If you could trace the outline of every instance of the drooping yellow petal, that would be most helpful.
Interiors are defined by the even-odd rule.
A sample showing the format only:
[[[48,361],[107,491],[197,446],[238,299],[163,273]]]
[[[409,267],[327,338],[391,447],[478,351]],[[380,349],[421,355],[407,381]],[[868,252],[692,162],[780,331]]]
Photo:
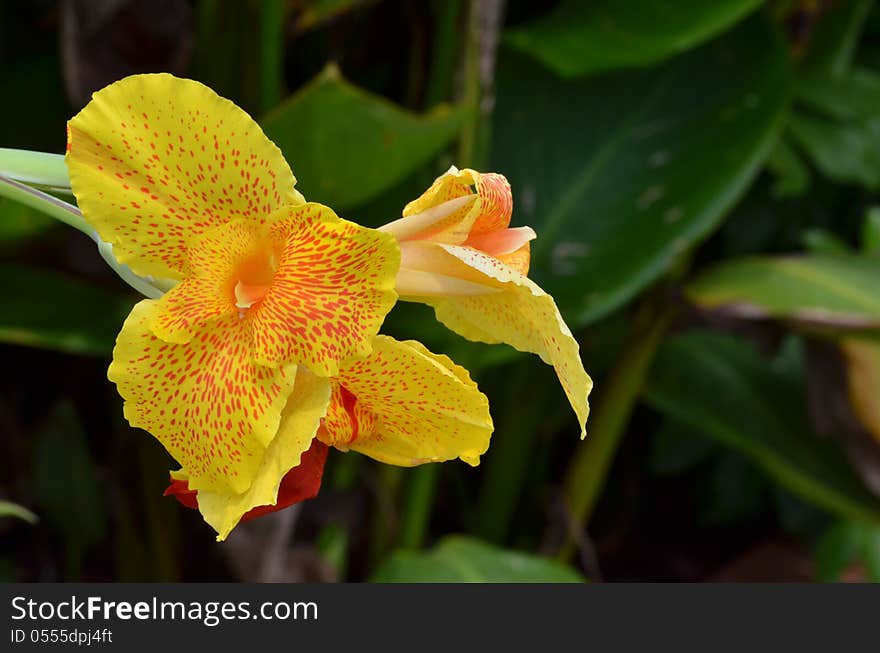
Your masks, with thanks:
[[[518,350],[537,354],[547,363],[554,367],[563,388],[577,416],[583,438],[589,410],[588,396],[593,384],[581,362],[578,345],[564,321],[552,297],[528,278],[494,258],[467,247],[437,245],[447,254],[485,276],[485,283],[496,283],[504,289],[500,292],[483,295],[429,298],[423,301],[434,306],[437,318],[449,328],[468,339],[492,344],[505,343]]]
[[[480,455],[487,450],[493,427],[487,400],[464,369],[454,364],[448,357],[434,354],[416,341],[399,342],[387,336],[378,336],[374,341],[372,355],[344,366],[334,382],[341,386],[351,397],[347,411],[358,423],[343,427],[354,431],[318,434],[326,443],[360,452],[382,462],[403,466],[410,466],[459,458],[472,465],[478,464]],[[334,428],[332,422],[325,422],[325,430]],[[354,407],[362,412],[352,412]]]
[[[251,359],[251,336],[245,322],[235,315],[224,316],[204,325],[198,336],[184,344],[167,343],[155,337],[149,329],[157,310],[157,300],[143,300],[134,307],[118,336],[108,376],[125,400],[124,413],[130,424],[149,431],[189,473],[191,489],[231,493],[245,493],[256,477],[268,446],[277,433],[282,410],[292,389],[295,365],[274,369],[254,364]]]
[[[299,464],[302,455],[310,446],[323,416],[327,409],[331,394],[330,383],[327,379],[315,376],[303,368],[299,368],[296,374],[295,385],[282,413],[277,435],[269,444],[261,461],[252,485],[243,493],[222,493],[203,490],[198,492],[198,507],[205,519],[218,533],[217,541],[224,540],[245,514],[252,509],[259,506],[275,505],[280,484],[287,473]]]
[[[323,376],[335,376],[341,362],[370,353],[372,340],[397,298],[394,287],[400,259],[399,247],[393,237],[339,218],[328,208],[318,204],[310,203],[295,207],[286,207],[273,217],[270,235],[278,253],[278,267],[271,285],[262,300],[247,312],[252,315],[256,362],[273,366],[292,360]]]
[[[185,251],[188,243],[210,229],[237,218],[262,223],[279,206],[304,201],[294,187],[296,181],[282,155],[248,114],[200,83],[163,74],[130,76],[95,93],[91,102],[69,122],[67,162],[73,192],[86,220],[90,222],[104,241],[112,243],[115,256],[139,274],[178,279],[185,275]]]

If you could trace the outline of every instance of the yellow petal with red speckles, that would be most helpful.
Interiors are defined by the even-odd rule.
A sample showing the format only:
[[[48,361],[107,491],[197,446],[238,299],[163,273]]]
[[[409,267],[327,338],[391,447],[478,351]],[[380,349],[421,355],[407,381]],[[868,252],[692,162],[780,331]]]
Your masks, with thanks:
[[[273,217],[269,235],[277,250],[278,266],[270,287],[261,301],[247,312],[253,323],[255,361],[272,367],[293,359],[321,376],[335,376],[341,362],[370,353],[372,340],[397,298],[394,286],[400,260],[399,246],[393,237],[339,218],[328,208],[318,204],[310,203],[295,207],[286,207]]]
[[[472,465],[478,464],[480,455],[487,450],[493,427],[487,400],[464,369],[454,364],[448,357],[434,354],[416,341],[399,342],[387,336],[379,336],[373,341],[373,354],[344,367],[335,381],[349,392],[359,409],[375,416],[368,429],[362,423],[347,447],[385,463],[403,466],[410,466],[459,458]],[[326,443],[340,445],[339,438],[330,436]]]
[[[149,328],[157,309],[156,300],[143,300],[134,307],[118,336],[108,376],[125,400],[124,414],[131,425],[149,431],[189,473],[191,489],[238,493],[246,492],[255,479],[268,446],[278,431],[282,410],[292,389],[295,365],[274,369],[253,364],[250,357],[251,337],[247,323],[235,315],[224,316],[206,324],[197,336],[185,344],[166,343],[154,336]]]
[[[93,225],[102,239],[112,243],[115,257],[139,274],[179,279],[185,276],[185,251],[188,243],[210,229],[237,218],[261,224],[278,207],[303,201],[294,187],[296,181],[279,149],[267,138],[253,119],[245,112],[200,83],[163,74],[129,76],[95,93],[91,102],[68,123],[68,150],[66,158],[73,192],[86,220]]]
[[[467,247],[437,245],[458,261],[485,275],[487,283],[501,284],[502,292],[475,296],[431,298],[424,301],[435,307],[437,318],[449,328],[468,339],[492,344],[505,343],[521,351],[537,354],[547,363],[554,367],[563,388],[577,416],[583,437],[586,433],[585,426],[589,411],[588,395],[592,387],[592,381],[584,368],[579,355],[579,346],[564,321],[552,297],[528,278],[494,258]]]
[[[502,175],[495,173],[478,173],[474,171],[468,171],[473,175],[476,192],[480,199],[480,207],[479,214],[474,222],[470,231],[469,239],[490,232],[506,229],[510,223],[513,205],[511,188],[506,178]]]
[[[275,505],[280,485],[287,472],[299,465],[302,454],[309,448],[323,416],[327,409],[331,394],[330,383],[327,379],[315,376],[303,368],[298,368],[293,390],[283,410],[277,434],[267,447],[251,486],[243,493],[221,493],[202,490],[198,494],[198,507],[205,519],[218,533],[217,540],[223,541],[247,512],[258,506]]]
[[[409,240],[428,240],[439,243],[454,244],[463,244],[480,248],[473,239],[479,239],[489,233],[506,229],[510,222],[512,211],[512,194],[509,184],[504,176],[496,173],[480,173],[470,169],[458,170],[454,167],[435,180],[431,187],[419,198],[409,203],[404,209],[403,218],[383,226],[382,230],[395,235],[401,242]],[[464,203],[460,200],[473,196],[474,202]]]

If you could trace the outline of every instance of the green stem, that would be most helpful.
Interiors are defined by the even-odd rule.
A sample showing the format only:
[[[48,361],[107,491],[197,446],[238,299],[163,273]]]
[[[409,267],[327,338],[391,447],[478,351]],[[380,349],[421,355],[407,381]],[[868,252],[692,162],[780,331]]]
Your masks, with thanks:
[[[488,163],[491,125],[490,117],[493,104],[494,71],[498,38],[500,32],[505,0],[471,0],[469,12],[465,53],[463,103],[468,110],[468,118],[462,130],[459,153],[460,165],[481,169]]]
[[[400,546],[409,549],[419,549],[423,545],[429,522],[439,476],[439,466],[435,464],[425,464],[411,471],[408,480],[404,502],[400,536]]]
[[[83,218],[78,208],[66,202],[40,190],[32,188],[21,182],[0,175],[0,196],[8,198],[44,213],[86,234],[91,238],[95,238],[94,230]]]
[[[282,97],[283,73],[284,26],[285,0],[264,0],[261,5],[260,22],[260,90],[261,110],[265,112],[277,105]]]
[[[68,172],[63,155],[6,148],[0,148],[0,176],[9,179],[27,184],[59,189],[65,189],[69,191],[70,185]]]
[[[461,103],[467,108],[467,117],[460,134],[458,158],[460,166],[479,168],[479,164],[475,160],[476,142],[480,119],[480,95],[481,91],[479,61],[480,55],[480,44],[477,19],[478,13],[476,8],[477,0],[472,0],[467,20],[464,61],[464,77]]]
[[[0,197],[6,197],[42,212],[84,233],[96,243],[100,255],[122,280],[139,292],[149,298],[158,298],[170,288],[170,281],[149,279],[138,276],[127,266],[118,262],[112,252],[112,246],[102,240],[91,226],[86,222],[78,208],[51,195],[11,179],[0,177]]]
[[[564,484],[565,497],[572,522],[568,537],[557,555],[562,560],[570,559],[575,550],[575,539],[589,521],[605,483],[609,469],[622,439],[653,359],[673,316],[673,309],[668,307],[658,312],[647,306],[638,323],[644,328],[636,328],[623,355],[606,382],[595,412],[587,439],[577,452],[568,469]]]
[[[450,96],[459,46],[459,32],[458,26],[462,5],[462,0],[432,0],[431,9],[435,26],[431,50],[432,54],[431,69],[428,80],[425,98],[426,107],[431,107],[441,102],[448,100]]]

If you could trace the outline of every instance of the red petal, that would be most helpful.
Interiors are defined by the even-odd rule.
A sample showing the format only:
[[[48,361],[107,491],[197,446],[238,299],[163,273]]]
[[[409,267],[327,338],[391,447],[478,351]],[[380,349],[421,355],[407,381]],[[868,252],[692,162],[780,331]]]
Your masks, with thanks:
[[[302,456],[300,464],[287,473],[280,484],[276,505],[261,506],[253,508],[242,517],[241,521],[245,521],[286,508],[297,503],[315,497],[320,489],[323,471],[327,456],[329,447],[315,438],[309,449]]]
[[[285,475],[280,485],[276,505],[254,507],[241,518],[245,521],[286,508],[297,503],[315,497],[320,489],[323,471],[329,449],[327,445],[315,439],[308,450],[303,453],[300,464]],[[164,496],[174,496],[185,508],[198,509],[197,492],[189,489],[187,480],[176,480],[172,478],[170,486],[164,491]]]

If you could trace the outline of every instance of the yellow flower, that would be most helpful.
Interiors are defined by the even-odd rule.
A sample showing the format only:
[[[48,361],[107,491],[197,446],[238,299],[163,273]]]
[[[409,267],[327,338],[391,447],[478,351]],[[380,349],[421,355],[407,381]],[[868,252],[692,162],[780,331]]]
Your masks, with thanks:
[[[104,89],[69,123],[67,161],[73,191],[84,217],[113,248],[114,254],[137,273],[179,281],[163,298],[137,303],[119,334],[109,375],[125,399],[125,414],[131,424],[149,430],[188,471],[194,489],[242,492],[251,487],[274,439],[299,365],[321,378],[336,374],[344,362],[370,353],[373,338],[396,299],[393,284],[400,256],[394,238],[340,219],[326,206],[306,202],[294,189],[295,179],[281,153],[246,113],[201,84],[163,74],[131,76]],[[285,450],[286,464],[295,465],[311,436]]]
[[[101,90],[69,124],[67,161],[73,191],[84,217],[112,247],[116,258],[138,274],[172,280],[176,285],[161,298],[135,304],[118,337],[108,375],[124,398],[127,421],[155,436],[182,466],[170,491],[198,508],[223,539],[241,519],[312,495],[318,488],[324,459],[314,442],[352,449],[393,464],[411,465],[460,457],[474,465],[487,447],[492,428],[487,402],[465,371],[413,342],[399,342],[376,334],[397,297],[394,286],[401,253],[394,237],[340,219],[326,206],[305,202],[280,151],[245,112],[199,83],[162,74],[132,76]],[[310,473],[310,479],[291,478],[278,495],[287,474]]]
[[[185,506],[197,507],[222,541],[239,522],[314,496],[318,492],[324,461],[321,447],[332,446],[343,451],[355,451],[389,464],[411,466],[460,458],[471,465],[477,465],[480,457],[488,448],[493,427],[487,400],[463,368],[455,365],[445,356],[433,354],[416,341],[399,342],[381,334],[374,339],[372,353],[367,357],[345,364],[329,389],[308,372],[299,372],[293,392],[283,412],[278,435],[270,446],[272,450],[265,458],[265,466],[252,487],[241,493],[196,490],[186,483],[190,477],[186,468],[172,473],[172,484],[167,493],[175,495]],[[283,458],[276,452],[304,446],[312,448],[301,466],[281,472],[271,467]],[[311,440],[316,437],[319,447]],[[278,493],[279,481],[283,489]]]
[[[589,411],[588,396],[593,384],[580,359],[579,347],[550,296],[527,277],[530,258],[529,242],[536,236],[530,227],[509,228],[512,210],[512,194],[507,180],[500,174],[484,174],[468,169],[459,171],[454,167],[437,179],[422,196],[405,207],[402,218],[379,229],[398,238],[401,248],[401,266],[397,279],[397,290],[401,299],[426,303],[434,307],[437,318],[450,329],[471,340],[489,343],[506,343],[521,351],[535,353],[554,368],[578,419],[583,437]]]

